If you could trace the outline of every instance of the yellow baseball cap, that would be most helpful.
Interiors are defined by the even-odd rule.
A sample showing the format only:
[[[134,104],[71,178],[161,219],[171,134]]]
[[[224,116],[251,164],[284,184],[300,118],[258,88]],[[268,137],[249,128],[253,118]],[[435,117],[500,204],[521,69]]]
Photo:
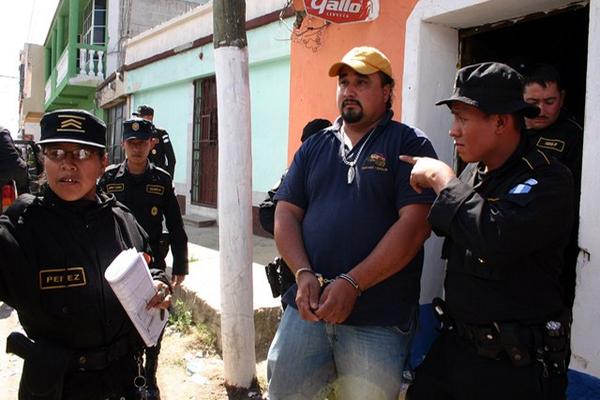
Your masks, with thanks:
[[[340,70],[344,65],[348,66],[357,72],[366,75],[380,71],[393,78],[392,68],[389,60],[382,52],[375,48],[366,46],[352,48],[340,61],[332,65],[329,70],[329,76],[333,77],[338,75]]]

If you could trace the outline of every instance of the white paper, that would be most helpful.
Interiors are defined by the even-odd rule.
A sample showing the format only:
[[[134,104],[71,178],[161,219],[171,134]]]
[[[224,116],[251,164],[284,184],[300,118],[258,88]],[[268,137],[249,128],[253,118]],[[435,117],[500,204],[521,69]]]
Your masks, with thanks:
[[[134,249],[124,250],[114,259],[105,272],[105,278],[108,282],[127,313],[133,324],[148,347],[155,346],[168,319],[168,312],[166,309],[161,320],[160,310],[156,308],[146,309],[147,304],[156,292],[151,275],[144,257]]]

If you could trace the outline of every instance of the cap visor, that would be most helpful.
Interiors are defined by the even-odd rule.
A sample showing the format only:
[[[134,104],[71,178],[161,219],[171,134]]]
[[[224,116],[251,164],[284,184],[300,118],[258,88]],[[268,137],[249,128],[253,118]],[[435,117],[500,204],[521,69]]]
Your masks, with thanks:
[[[138,112],[133,112],[132,115],[135,116],[140,116],[142,115]]]
[[[138,135],[133,135],[125,138],[123,140],[127,141],[130,140],[138,139],[139,140],[146,140],[151,139],[151,135],[144,136]]]
[[[504,102],[492,105],[481,105],[481,110],[489,114],[519,114],[527,118],[534,118],[539,114],[540,110],[537,106],[527,103],[521,100],[517,100],[510,102]]]
[[[329,74],[330,77],[334,77],[339,75],[339,72],[342,67],[347,66],[357,72],[364,75],[368,75],[379,71],[379,69],[359,61],[354,61],[352,62],[340,62],[336,63],[330,67]]]
[[[479,102],[464,96],[456,96],[447,99],[441,100],[435,103],[436,106],[443,105],[447,105],[450,107],[451,102],[461,102],[475,107],[479,107]]]
[[[83,145],[105,149],[105,145],[98,144],[98,143],[80,140],[64,138],[54,138],[52,139],[48,139],[37,142],[37,144],[42,145],[56,143],[72,143],[81,144]]]

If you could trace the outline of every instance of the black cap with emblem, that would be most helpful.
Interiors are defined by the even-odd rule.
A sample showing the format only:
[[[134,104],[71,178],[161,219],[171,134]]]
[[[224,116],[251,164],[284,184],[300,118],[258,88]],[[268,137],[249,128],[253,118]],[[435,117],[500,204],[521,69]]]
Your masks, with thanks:
[[[52,143],[71,142],[105,149],[106,141],[106,125],[102,120],[87,111],[74,109],[63,109],[50,112],[44,114],[40,122],[41,132],[41,139],[38,144],[43,145]]]
[[[532,118],[538,115],[540,111],[536,106],[525,102],[522,95],[523,83],[521,75],[516,71],[507,65],[495,62],[485,62],[466,66],[458,71],[456,77],[454,91],[451,97],[437,102],[436,105],[445,104],[449,106],[452,102],[457,101],[473,106],[488,114],[503,114],[518,113],[528,118]]]
[[[153,124],[149,121],[145,120],[141,118],[134,118],[123,122],[123,141],[135,139],[147,140],[151,138],[153,133]]]

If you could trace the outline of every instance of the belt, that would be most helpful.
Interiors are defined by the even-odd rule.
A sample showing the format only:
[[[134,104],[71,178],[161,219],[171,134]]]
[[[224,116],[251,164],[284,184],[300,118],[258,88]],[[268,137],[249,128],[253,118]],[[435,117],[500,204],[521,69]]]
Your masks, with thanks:
[[[508,323],[494,323],[490,325],[472,325],[463,323],[459,321],[454,321],[454,325],[456,329],[456,333],[474,346],[478,355],[486,358],[499,359],[504,355],[508,356],[509,360],[516,366],[529,365],[531,362],[532,357],[535,353],[536,343],[542,335],[542,327],[525,325],[516,322]]]
[[[104,348],[92,351],[74,351],[71,363],[71,367],[73,370],[86,371],[94,371],[106,369],[112,362],[125,356],[134,354],[134,349],[130,342],[130,338],[127,336],[123,336],[115,342]]]

